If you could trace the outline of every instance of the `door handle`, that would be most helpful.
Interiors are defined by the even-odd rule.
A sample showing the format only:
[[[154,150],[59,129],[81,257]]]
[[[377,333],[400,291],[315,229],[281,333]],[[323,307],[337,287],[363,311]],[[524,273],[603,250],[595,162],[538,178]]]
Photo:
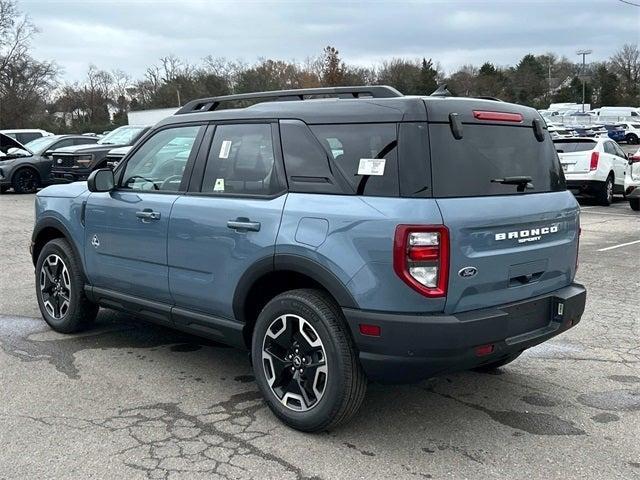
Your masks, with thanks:
[[[241,217],[234,220],[229,220],[227,223],[227,227],[235,230],[240,232],[247,231],[254,231],[256,232],[260,230],[261,226],[260,222],[254,222],[249,220],[248,218]]]
[[[146,210],[138,211],[136,212],[136,216],[141,219],[144,223],[148,223],[151,220],[158,220],[162,217],[161,216],[160,212],[156,212],[149,209],[144,209]]]

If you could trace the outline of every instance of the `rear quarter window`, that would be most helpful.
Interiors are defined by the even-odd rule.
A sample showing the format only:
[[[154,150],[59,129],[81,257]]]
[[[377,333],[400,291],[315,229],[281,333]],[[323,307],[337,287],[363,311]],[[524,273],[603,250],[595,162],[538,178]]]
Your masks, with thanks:
[[[530,176],[532,188],[527,188],[524,194],[557,191],[566,189],[564,177],[553,143],[547,133],[543,142],[537,141],[532,128],[511,126],[470,124],[463,124],[463,138],[458,140],[453,137],[449,124],[430,124],[429,131],[432,167],[433,191],[435,197],[462,197],[519,194],[517,186],[498,183],[491,181],[507,177]]]
[[[310,125],[311,130],[328,156],[331,164],[348,183],[353,193],[358,195],[377,196],[399,196],[397,154],[397,126],[394,122],[388,124],[348,124]],[[384,167],[381,175],[359,174],[359,167],[363,159],[384,159]]]

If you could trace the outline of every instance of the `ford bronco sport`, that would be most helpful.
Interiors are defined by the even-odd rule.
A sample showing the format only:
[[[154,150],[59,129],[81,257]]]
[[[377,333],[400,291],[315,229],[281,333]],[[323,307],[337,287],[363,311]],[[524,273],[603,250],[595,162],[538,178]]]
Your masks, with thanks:
[[[257,384],[271,410],[289,426],[305,431],[326,430],[353,417],[363,399],[368,381],[411,382],[454,370],[496,368],[515,360],[523,351],[577,325],[585,307],[586,289],[575,282],[579,237],[579,206],[566,188],[562,168],[544,122],[534,109],[488,99],[453,98],[442,88],[430,97],[406,97],[390,87],[376,86],[282,91],[195,100],[156,126],[115,168],[94,171],[86,182],[48,187],[38,194],[32,245],[38,303],[45,321],[58,332],[76,332],[95,318],[99,306],[122,310],[158,323],[249,349]]]

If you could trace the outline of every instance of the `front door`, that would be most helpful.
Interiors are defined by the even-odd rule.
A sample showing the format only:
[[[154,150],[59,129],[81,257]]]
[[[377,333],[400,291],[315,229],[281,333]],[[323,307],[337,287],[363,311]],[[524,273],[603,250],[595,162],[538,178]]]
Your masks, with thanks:
[[[116,173],[117,188],[111,192],[91,194],[88,198],[85,213],[85,258],[88,277],[93,286],[157,302],[172,303],[168,289],[167,236],[172,206],[186,186],[185,170],[188,163],[192,161],[203,127],[198,125],[172,127],[160,130],[148,138],[127,160],[126,165]]]

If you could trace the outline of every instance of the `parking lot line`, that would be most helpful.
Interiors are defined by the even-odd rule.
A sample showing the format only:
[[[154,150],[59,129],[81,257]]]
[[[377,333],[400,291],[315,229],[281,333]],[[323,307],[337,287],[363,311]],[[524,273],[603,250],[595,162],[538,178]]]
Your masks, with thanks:
[[[640,243],[640,239],[635,241],[629,242],[616,245],[600,249],[596,250],[599,252],[602,252],[611,250],[631,245]]]

